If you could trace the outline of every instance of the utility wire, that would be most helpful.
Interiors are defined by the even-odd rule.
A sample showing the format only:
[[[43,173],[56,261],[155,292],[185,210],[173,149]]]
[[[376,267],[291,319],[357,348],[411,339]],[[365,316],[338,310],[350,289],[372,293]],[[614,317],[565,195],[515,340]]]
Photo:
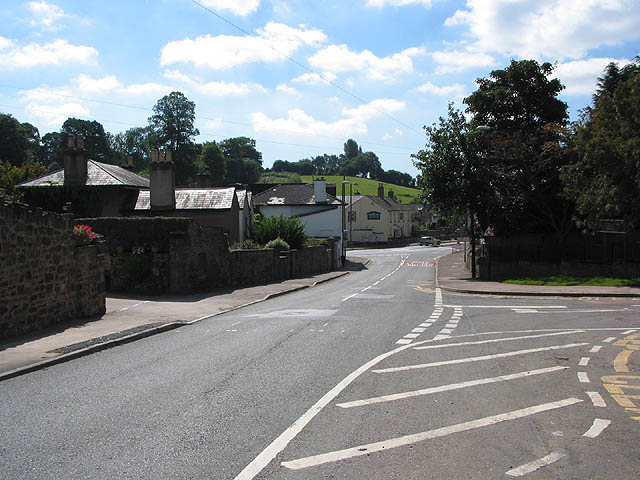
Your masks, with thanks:
[[[300,62],[291,56],[280,51],[271,44],[270,43],[269,48],[309,73],[317,75],[324,81],[344,93],[358,101],[360,103],[364,105],[370,103],[343,87],[339,84],[325,78],[319,73]],[[208,12],[229,25],[246,35],[251,36],[252,34],[219,14],[213,10],[205,6],[196,0],[191,0],[191,2]],[[420,131],[385,112],[378,110],[378,112],[406,128],[423,137],[423,132]]]

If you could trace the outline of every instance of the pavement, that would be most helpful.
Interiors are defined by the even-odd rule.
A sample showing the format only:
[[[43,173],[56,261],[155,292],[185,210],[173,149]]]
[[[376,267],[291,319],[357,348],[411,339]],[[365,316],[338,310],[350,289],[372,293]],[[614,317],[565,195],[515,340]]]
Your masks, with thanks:
[[[0,341],[0,381],[41,369],[118,345],[130,342],[172,329],[191,324],[271,298],[314,286],[365,269],[369,259],[350,257],[341,270],[274,283],[187,296],[155,297],[109,296],[106,301],[106,314],[99,318],[78,320],[62,324],[27,335]],[[622,287],[558,287],[511,285],[475,279],[464,269],[463,252],[439,257],[436,276],[438,286],[444,290],[462,293],[525,296],[536,295],[541,296],[640,297],[640,288]]]

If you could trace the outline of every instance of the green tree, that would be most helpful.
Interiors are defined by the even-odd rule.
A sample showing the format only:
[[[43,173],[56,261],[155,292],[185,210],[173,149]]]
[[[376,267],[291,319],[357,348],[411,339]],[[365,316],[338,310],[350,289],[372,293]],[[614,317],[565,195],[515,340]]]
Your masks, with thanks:
[[[111,148],[108,135],[105,131],[103,125],[96,121],[91,121],[74,118],[68,118],[63,124],[61,130],[64,139],[71,134],[82,135],[84,138],[84,146],[87,151],[88,157],[93,160],[106,163],[117,163],[117,157]]]
[[[247,137],[237,137],[223,140],[219,144],[224,154],[227,164],[227,181],[230,182],[248,184],[257,182],[262,172],[262,154],[256,148],[256,141]]]
[[[16,119],[12,115],[6,114],[0,114],[0,162],[5,162],[18,167],[29,160],[29,153],[31,149],[30,136],[28,130]]]
[[[226,178],[226,161],[221,148],[216,142],[205,142],[203,145],[200,160],[201,165],[208,169],[212,179],[218,183],[224,182]]]
[[[181,185],[192,184],[196,174],[196,164],[199,154],[199,150],[194,144],[194,137],[200,134],[198,130],[194,125],[195,121],[195,103],[190,101],[183,93],[175,91],[161,98],[153,108],[154,114],[148,119],[153,135],[153,148],[170,149],[173,153],[173,159],[176,166],[176,184]]]
[[[45,134],[42,138],[38,157],[40,162],[48,167],[50,171],[52,171],[63,168],[63,159],[65,143],[63,134],[59,132],[52,132]]]
[[[603,76],[599,79],[598,88],[593,98],[593,107],[586,109],[575,127],[575,143],[578,157],[563,169],[562,177],[565,183],[567,195],[576,202],[578,225],[589,230],[597,230],[600,219],[611,218],[624,220],[629,229],[640,228],[640,134],[640,116],[640,56],[635,61],[621,69],[614,62],[607,67]]]
[[[134,170],[139,172],[148,168],[148,164],[150,160],[151,145],[153,141],[152,137],[153,133],[151,127],[148,126],[144,127],[137,127],[131,128],[123,132],[116,134],[113,139],[113,148],[117,154],[123,157],[127,157],[131,156],[133,160]]]
[[[356,141],[352,139],[348,139],[344,145],[344,156],[347,162],[353,159],[362,153],[362,149],[358,145]]]

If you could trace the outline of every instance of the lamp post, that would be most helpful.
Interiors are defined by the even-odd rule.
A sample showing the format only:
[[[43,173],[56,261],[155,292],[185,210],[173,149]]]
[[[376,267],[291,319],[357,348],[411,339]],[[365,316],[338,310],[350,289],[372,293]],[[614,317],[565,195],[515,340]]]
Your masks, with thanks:
[[[341,182],[342,186],[342,229],[341,233],[342,251],[342,263],[344,264],[346,257],[346,248],[344,234],[346,230],[345,207],[345,185],[352,182],[344,180]]]
[[[350,184],[350,193],[349,214],[349,246],[352,247],[352,233],[353,213],[353,187],[354,185],[358,186],[358,183],[352,182]]]

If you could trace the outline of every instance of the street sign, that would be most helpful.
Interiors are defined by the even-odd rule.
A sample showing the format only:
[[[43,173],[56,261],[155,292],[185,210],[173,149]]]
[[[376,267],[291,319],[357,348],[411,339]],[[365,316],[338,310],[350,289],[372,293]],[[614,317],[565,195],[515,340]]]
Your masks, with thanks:
[[[495,236],[495,234],[493,229],[490,225],[485,231],[483,235],[483,236],[487,237],[491,237]]]

